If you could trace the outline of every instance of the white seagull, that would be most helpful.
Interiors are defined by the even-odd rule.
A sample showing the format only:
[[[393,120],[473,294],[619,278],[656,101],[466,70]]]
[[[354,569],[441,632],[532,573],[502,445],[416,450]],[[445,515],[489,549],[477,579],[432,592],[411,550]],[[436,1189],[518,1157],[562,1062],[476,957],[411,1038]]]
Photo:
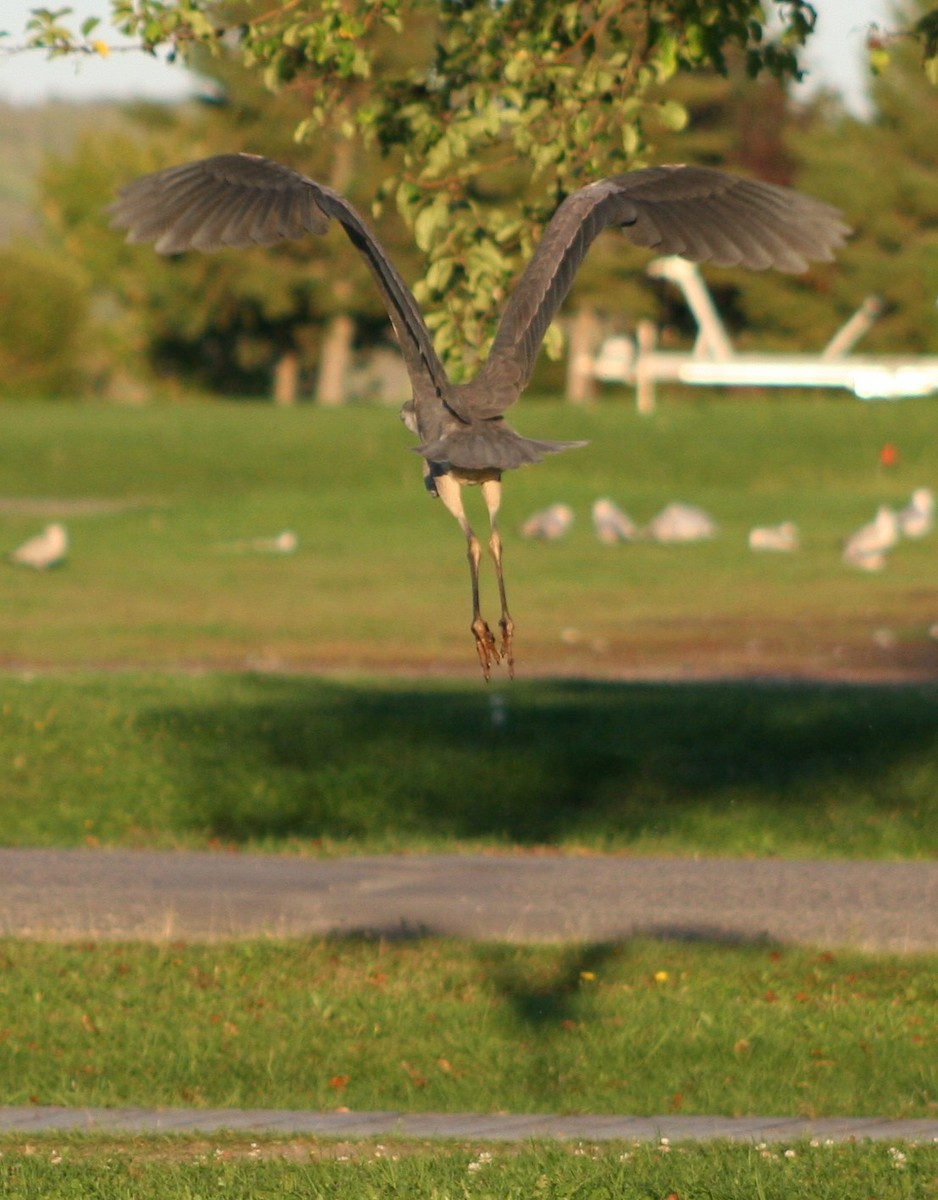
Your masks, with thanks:
[[[572,526],[575,514],[569,505],[562,503],[556,503],[545,509],[534,513],[520,526],[520,533],[523,538],[542,540],[556,540],[564,536]]]
[[[29,539],[9,554],[10,562],[37,570],[45,570],[62,564],[67,557],[69,542],[66,528],[58,522],[46,526],[43,532]]]
[[[791,521],[785,521],[775,526],[758,526],[751,529],[748,536],[748,544],[750,549],[754,551],[792,552],[798,549],[800,545],[800,537],[797,525]]]
[[[639,535],[639,529],[634,521],[608,498],[598,498],[592,506],[592,519],[595,531],[600,541],[606,544],[615,544],[621,542],[630,542],[636,540]]]
[[[908,505],[899,511],[898,516],[900,530],[903,536],[911,538],[921,538],[930,533],[934,525],[936,501],[932,489],[921,487],[914,491]]]
[[[898,543],[900,535],[899,520],[896,512],[883,504],[878,509],[874,520],[859,529],[848,538],[843,548],[843,561],[848,565],[870,572],[876,572],[882,570],[886,564],[886,554]]]
[[[718,530],[717,524],[711,516],[699,507],[678,502],[671,502],[649,524],[642,535],[650,540],[662,543],[688,543],[713,538]]]

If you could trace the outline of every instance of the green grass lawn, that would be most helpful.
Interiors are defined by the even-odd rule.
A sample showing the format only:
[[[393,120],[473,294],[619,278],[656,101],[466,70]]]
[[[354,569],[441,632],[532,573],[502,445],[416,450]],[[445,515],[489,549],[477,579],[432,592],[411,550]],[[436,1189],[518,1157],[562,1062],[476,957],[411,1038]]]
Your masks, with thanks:
[[[727,1200],[789,1200],[796,1196],[823,1200],[928,1200],[938,1194],[938,1148],[925,1146],[783,1144],[778,1146],[686,1145],[559,1146],[550,1144],[483,1148],[459,1144],[343,1143],[228,1139],[87,1142],[81,1139],[41,1138],[28,1147],[0,1141],[0,1195],[7,1200],[84,1200],[89,1196],[118,1200],[154,1200],[229,1197],[233,1200],[280,1200],[284,1197],[338,1200],[383,1200],[401,1196],[413,1200],[553,1200],[638,1200],[711,1197]]]
[[[512,603],[518,625],[519,680],[482,686],[467,628],[468,575],[457,525],[422,492],[419,464],[393,411],[209,404],[130,409],[59,405],[8,407],[0,467],[0,546],[13,546],[48,519],[66,520],[74,546],[69,564],[49,574],[0,569],[0,661],[13,669],[0,683],[0,838],[8,844],[236,845],[323,852],[544,844],[641,852],[880,856],[934,855],[938,842],[935,710],[938,642],[927,633],[938,616],[934,538],[900,545],[882,576],[856,575],[840,563],[838,541],[883,502],[898,503],[938,474],[932,401],[873,406],[826,400],[671,402],[650,420],[615,402],[589,412],[532,400],[519,408],[518,421],[528,433],[592,439],[591,446],[508,477],[504,525]],[[645,521],[672,498],[704,504],[722,524],[718,540],[690,547],[601,546],[589,526],[591,500],[605,493]],[[579,519],[568,539],[550,546],[520,540],[516,527],[528,512],[558,498],[572,503]],[[793,556],[754,556],[745,545],[751,523],[798,520],[804,549]],[[300,549],[288,556],[241,552],[238,542],[295,530]],[[907,688],[827,686],[829,679],[917,680]],[[883,473],[878,449],[888,439],[900,448],[900,468]],[[820,676],[824,683],[752,685],[740,679]],[[407,683],[374,677],[387,667],[409,672]],[[318,665],[339,671],[329,681],[300,672]],[[700,677],[737,676],[737,682],[687,683]],[[613,683],[634,676],[671,682]]]
[[[143,1105],[367,1110],[827,1116],[935,1117],[938,1103],[938,965],[934,956],[888,957],[793,948],[634,940],[620,945],[544,946],[475,945],[449,939],[375,940],[337,938],[205,946],[0,943],[0,1096],[12,1104]]]
[[[161,675],[117,672],[0,678],[0,841],[8,845],[228,846],[318,854],[549,846],[634,853],[916,858],[938,855],[938,686],[904,686],[720,683],[626,683],[544,680],[485,687],[480,681],[421,681],[230,674]]]
[[[306,667],[319,665],[478,673],[471,642],[465,549],[456,523],[423,490],[411,440],[393,411],[210,404],[130,409],[60,405],[7,407],[0,470],[0,548],[12,548],[49,518],[65,520],[74,545],[69,565],[45,576],[11,569],[0,572],[0,654],[4,663],[49,668],[84,666]],[[935,677],[938,645],[926,632],[936,619],[935,539],[902,543],[881,577],[853,573],[841,564],[838,544],[882,503],[902,504],[916,485],[938,486],[938,448],[932,399],[880,406],[826,398],[809,401],[687,401],[665,405],[655,418],[640,418],[623,402],[585,411],[531,400],[518,408],[517,425],[535,435],[590,438],[591,446],[508,476],[503,521],[519,674],[631,675],[771,674]],[[602,546],[590,529],[590,505],[607,494],[643,522],[674,498],[703,505],[719,520],[722,535],[711,543],[686,547]],[[516,529],[530,512],[558,499],[572,504],[578,520],[567,540],[546,546],[521,540]],[[745,542],[751,524],[797,520],[804,548],[796,555],[752,555]],[[290,557],[234,552],[234,542],[295,530],[300,548]],[[888,474],[879,467],[879,448],[888,439],[901,449],[900,467]],[[484,607],[496,617],[490,576]]]

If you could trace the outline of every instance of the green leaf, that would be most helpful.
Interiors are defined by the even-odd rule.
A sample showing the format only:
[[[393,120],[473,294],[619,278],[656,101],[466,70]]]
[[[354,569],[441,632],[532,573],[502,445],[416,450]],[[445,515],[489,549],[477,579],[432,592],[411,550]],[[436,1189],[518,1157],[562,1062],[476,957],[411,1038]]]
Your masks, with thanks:
[[[433,245],[439,232],[445,228],[449,215],[449,205],[446,196],[437,195],[430,204],[422,208],[415,218],[413,227],[415,240],[419,248],[425,252],[429,252]]]
[[[658,105],[658,115],[662,125],[669,130],[676,132],[683,130],[687,125],[689,117],[687,110],[684,105],[675,100],[667,100]]]
[[[559,323],[555,321],[550,324],[544,338],[544,347],[548,357],[554,361],[559,360],[562,355],[564,344],[564,338],[562,329]]]
[[[431,263],[423,280],[427,288],[439,293],[444,292],[453,275],[456,265],[456,260],[451,257],[437,259]]]

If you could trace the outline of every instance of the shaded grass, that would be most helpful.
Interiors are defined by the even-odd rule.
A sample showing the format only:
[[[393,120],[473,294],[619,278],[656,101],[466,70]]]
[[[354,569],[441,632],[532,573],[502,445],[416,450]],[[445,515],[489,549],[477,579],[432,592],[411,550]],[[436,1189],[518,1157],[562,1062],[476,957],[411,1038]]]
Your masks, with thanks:
[[[0,837],[6,845],[236,846],[319,853],[470,849],[538,845],[617,851],[852,857],[930,857],[938,853],[938,733],[935,685],[901,687],[719,684],[624,684],[546,681],[493,690],[456,682],[410,682],[251,675],[155,676],[119,674],[0,679]]]
[[[934,1116],[938,1102],[938,976],[934,957],[893,958],[752,946],[652,942],[566,947],[469,946],[454,940],[322,939],[306,942],[259,941],[220,946],[56,945],[9,942],[0,944],[0,1091],[6,1103],[89,1105],[162,1105],[372,1110],[825,1115]]]
[[[391,412],[366,409],[279,411],[268,406],[184,405],[140,410],[58,406],[17,407],[5,413],[0,489],[0,546],[11,547],[55,515],[67,522],[74,546],[69,566],[48,576],[0,571],[0,640],[3,661],[46,666],[135,664],[407,666],[476,672],[468,630],[468,591],[461,535],[442,507],[425,499],[408,436]],[[931,400],[877,406],[825,399],[792,402],[734,401],[674,404],[647,421],[619,403],[588,412],[529,400],[517,413],[523,431],[550,437],[589,437],[590,447],[509,476],[502,519],[520,672],[848,673],[936,675],[938,647],[925,633],[934,620],[933,542],[903,543],[880,578],[851,573],[840,563],[839,542],[884,502],[902,504],[915,486],[938,486],[938,463]],[[589,526],[589,507],[598,495],[611,495],[642,523],[673,498],[703,504],[720,521],[722,536],[708,545],[601,547]],[[531,511],[561,498],[574,506],[578,520],[568,539],[549,546],[522,541],[516,528]],[[745,542],[751,524],[795,519],[802,528],[803,550],[794,556],[751,555]],[[299,534],[299,551],[288,558],[234,553],[232,543],[288,529]],[[901,447],[901,467],[882,473],[877,452],[886,439]],[[90,497],[117,503],[98,515],[80,505]]]
[[[650,1197],[718,1197],[722,1200],[789,1200],[797,1195],[819,1200],[925,1200],[938,1194],[938,1148],[927,1146],[844,1145],[818,1146],[802,1142],[766,1148],[718,1144],[666,1146],[628,1145],[564,1147],[541,1144],[492,1148],[447,1144],[407,1146],[396,1143],[347,1145],[305,1141],[248,1143],[221,1138],[208,1143],[179,1139],[105,1143],[90,1150],[80,1139],[42,1139],[26,1153],[21,1146],[4,1147],[0,1168],[0,1195],[18,1200],[41,1195],[53,1200],[102,1195],[112,1200],[162,1200],[166,1197],[222,1196],[258,1200],[290,1196],[360,1200],[405,1196],[420,1200],[458,1200],[496,1196],[503,1200],[566,1200],[588,1196],[603,1200],[646,1200]]]

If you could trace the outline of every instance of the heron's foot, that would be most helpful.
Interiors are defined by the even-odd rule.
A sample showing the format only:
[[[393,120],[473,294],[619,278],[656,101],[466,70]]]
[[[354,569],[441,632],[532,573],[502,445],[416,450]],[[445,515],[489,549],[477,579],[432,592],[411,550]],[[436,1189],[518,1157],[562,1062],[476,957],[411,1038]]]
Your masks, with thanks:
[[[488,624],[480,616],[472,624],[471,629],[475,639],[476,648],[484,678],[489,679],[492,665],[499,663],[501,655],[496,645],[495,639]]]
[[[514,629],[514,624],[510,616],[506,613],[501,619],[499,623],[502,635],[500,655],[507,665],[509,678],[514,679],[513,637]]]

